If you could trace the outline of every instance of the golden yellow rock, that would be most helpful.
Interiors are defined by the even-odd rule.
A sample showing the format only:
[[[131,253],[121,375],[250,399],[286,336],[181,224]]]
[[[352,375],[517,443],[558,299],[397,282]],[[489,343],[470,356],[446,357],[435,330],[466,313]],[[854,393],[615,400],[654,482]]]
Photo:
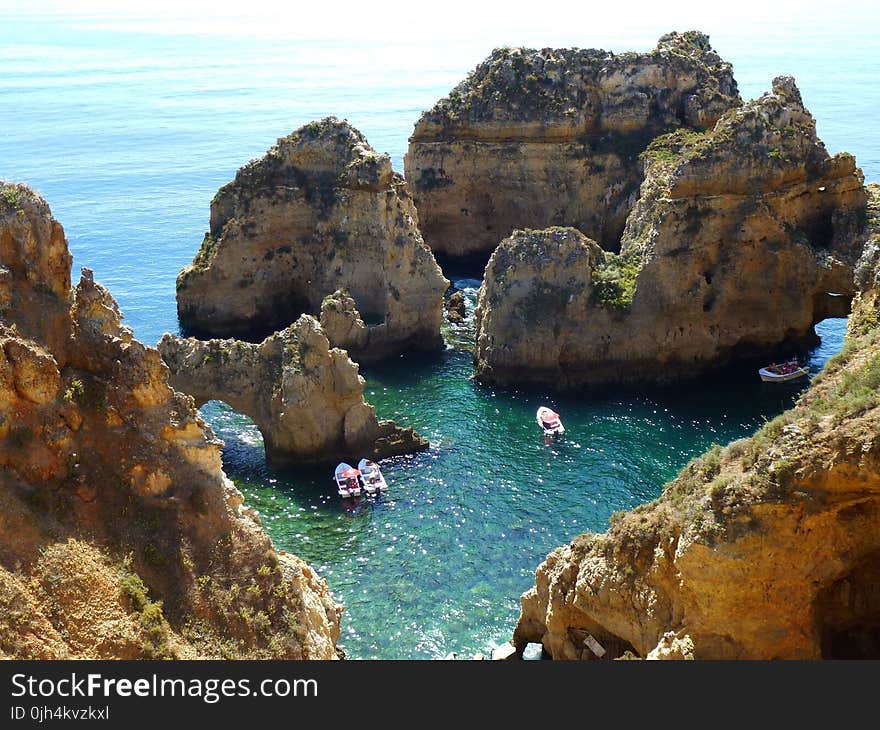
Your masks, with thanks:
[[[242,496],[222,473],[218,440],[198,415],[192,400],[168,386],[169,371],[156,351],[134,340],[111,295],[85,270],[75,290],[70,290],[70,258],[62,229],[43,200],[25,186],[2,184],[0,199],[0,617],[0,654],[16,658],[335,658],[341,610],[319,576],[304,581],[295,558],[280,559],[266,534],[242,507]]]
[[[518,229],[572,226],[607,248],[615,250],[642,179],[638,156],[656,135],[681,127],[700,130],[710,128],[723,113],[741,103],[731,68],[712,50],[707,35],[692,31],[664,35],[653,52],[616,54],[602,50],[501,48],[496,51],[443,99],[421,116],[413,131],[405,161],[405,176],[413,192],[425,240],[439,256],[487,258],[500,240]]]
[[[331,117],[307,125],[280,140],[265,156],[241,168],[233,181],[219,190],[211,205],[211,226],[195,259],[178,277],[178,310],[181,323],[194,334],[218,337],[266,335],[288,326],[304,313],[320,316],[324,299],[343,288],[353,300],[364,331],[356,341],[329,327],[327,333],[333,345],[347,348],[360,360],[376,360],[407,349],[441,349],[442,296],[448,285],[419,231],[417,213],[402,177],[392,171],[390,158],[373,150],[363,136],[346,122]]]
[[[311,315],[302,315],[294,324],[256,344],[235,340],[200,340],[165,334],[157,347],[171,371],[175,387],[191,395],[199,405],[214,399],[221,400],[252,418],[263,436],[267,458],[274,463],[321,463],[368,456],[375,459],[427,449],[429,443],[410,428],[402,428],[390,421],[379,421],[372,406],[365,402],[363,392],[365,380],[359,375],[358,367],[343,349],[332,348],[319,323]]]
[[[580,235],[571,229],[517,232],[502,242],[491,256],[476,307],[475,377],[487,383],[539,383],[561,388],[581,388],[613,383],[665,382],[694,376],[737,357],[768,356],[815,342],[813,324],[830,316],[845,316],[854,290],[853,269],[860,252],[858,229],[865,216],[866,196],[861,172],[846,152],[830,157],[815,132],[815,122],[803,105],[793,79],[781,77],[773,81],[773,91],[722,115],[712,130],[701,132],[680,130],[654,139],[642,156],[645,171],[639,197],[627,220],[619,254],[597,251],[581,255],[559,241]]]
[[[551,553],[537,570],[535,586],[524,595],[514,639],[518,647],[537,640],[553,658],[587,658],[577,639],[585,630],[598,639],[612,659],[631,653],[646,658],[759,659],[874,658],[880,655],[880,477],[880,316],[876,307],[880,270],[880,232],[872,228],[859,237],[868,241],[858,267],[861,288],[842,354],[832,358],[793,408],[767,424],[752,437],[715,448],[691,462],[654,502],[614,516],[606,534],[585,534]],[[880,188],[872,186],[872,210],[878,210]],[[869,226],[880,220],[869,216]]]

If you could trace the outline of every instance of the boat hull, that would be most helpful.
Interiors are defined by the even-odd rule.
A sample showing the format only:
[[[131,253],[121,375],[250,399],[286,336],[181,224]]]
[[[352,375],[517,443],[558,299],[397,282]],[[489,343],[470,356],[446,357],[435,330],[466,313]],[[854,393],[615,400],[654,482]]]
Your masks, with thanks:
[[[334,480],[337,486],[339,497],[346,498],[361,496],[361,488],[359,484],[356,486],[350,484],[350,481],[356,479],[359,473],[358,471],[352,468],[349,464],[342,462],[336,468],[334,472]]]
[[[380,492],[387,490],[388,486],[377,464],[369,462],[364,458],[358,463],[358,468],[361,473],[363,483],[363,487],[367,495],[373,496]]]
[[[560,418],[555,412],[551,411],[545,407],[542,407],[537,410],[536,420],[544,435],[559,435],[564,434],[565,430]],[[547,424],[553,424],[548,428]]]
[[[790,373],[782,374],[777,374],[770,371],[765,368],[761,368],[758,372],[763,382],[785,382],[798,379],[808,374],[808,370],[805,368],[800,368]]]

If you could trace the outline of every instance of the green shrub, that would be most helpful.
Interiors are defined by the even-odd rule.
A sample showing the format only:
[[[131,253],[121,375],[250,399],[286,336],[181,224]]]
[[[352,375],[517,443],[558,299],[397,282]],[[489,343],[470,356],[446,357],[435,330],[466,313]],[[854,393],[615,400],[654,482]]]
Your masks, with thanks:
[[[126,573],[120,578],[119,585],[122,594],[128,599],[131,611],[136,614],[138,622],[144,633],[141,647],[144,657],[154,659],[169,658],[169,652],[167,644],[168,636],[168,630],[163,613],[163,602],[150,600],[147,587],[139,576],[134,573]]]
[[[66,402],[75,402],[81,405],[83,404],[85,397],[85,387],[82,380],[78,379],[73,379],[63,395],[63,400]]]
[[[603,307],[622,310],[628,309],[634,299],[637,283],[637,277],[642,262],[639,256],[617,256],[608,252],[604,266],[593,272],[591,297],[594,304]]]
[[[876,406],[880,403],[880,394],[878,390],[880,386],[880,353],[873,357],[862,367],[845,373],[842,380],[835,393],[834,411],[837,419],[852,415]]]
[[[673,164],[682,161],[691,155],[693,151],[697,149],[709,139],[707,133],[694,131],[682,128],[670,133],[658,136],[648,144],[641,156],[643,160],[656,164]]]
[[[699,468],[701,476],[706,480],[711,480],[720,472],[721,462],[722,448],[718,443],[713,443],[709,451],[705,453],[701,459]]]

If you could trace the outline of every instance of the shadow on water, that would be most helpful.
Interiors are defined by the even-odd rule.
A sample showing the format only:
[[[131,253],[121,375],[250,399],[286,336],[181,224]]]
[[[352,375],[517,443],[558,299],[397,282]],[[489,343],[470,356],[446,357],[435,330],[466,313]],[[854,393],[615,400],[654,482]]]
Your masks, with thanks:
[[[453,347],[432,355],[405,355],[385,363],[362,368],[366,399],[375,405],[379,416],[413,426],[432,441],[428,452],[381,462],[390,490],[378,499],[343,500],[337,496],[330,469],[273,470],[266,465],[259,433],[251,422],[218,403],[206,405],[205,414],[225,443],[226,470],[255,509],[278,547],[293,551],[314,565],[346,608],[341,644],[352,658],[440,658],[453,651],[465,654],[487,650],[510,637],[519,609],[519,595],[533,584],[535,568],[550,551],[584,531],[604,531],[611,513],[653,499],[685,463],[711,445],[746,436],[793,403],[809,381],[764,385],[751,365],[728,368],[694,382],[636,393],[608,390],[592,394],[568,394],[487,387],[473,381],[470,352]],[[823,342],[810,355],[810,372],[815,375],[828,357],[840,349],[846,320],[828,320],[817,327]],[[535,421],[535,410],[543,403],[562,413],[566,436],[546,444]]]
[[[533,583],[534,568],[550,550],[585,530],[604,530],[609,513],[655,497],[664,481],[710,444],[746,435],[788,405],[807,383],[762,386],[748,373],[659,394],[604,393],[589,397],[486,389],[471,382],[468,353],[455,351],[424,362],[406,359],[382,369],[365,367],[368,396],[382,415],[422,429],[434,445],[427,453],[382,463],[390,488],[385,500],[345,507],[334,491],[329,470],[279,472],[266,467],[260,434],[250,421],[218,403],[208,404],[202,412],[225,442],[224,467],[260,514],[276,545],[300,555],[316,566],[346,607],[342,643],[351,657],[428,658],[484,650],[509,636],[518,612],[518,595]],[[261,155],[280,135],[340,107],[379,151],[388,150],[399,171],[415,114],[446,94],[487,52],[482,40],[456,42],[457,53],[449,53],[449,38],[404,49],[412,67],[401,74],[401,50],[386,38],[343,41],[252,38],[247,34],[170,34],[91,25],[60,15],[50,23],[5,17],[13,44],[6,49],[3,81],[12,101],[0,148],[6,174],[40,189],[66,230],[77,265],[87,264],[113,293],[139,339],[150,343],[177,326],[175,279],[201,242],[212,197],[247,159]],[[782,63],[797,69],[799,81],[810,81],[810,105],[831,151],[854,151],[869,180],[879,177],[873,119],[875,114],[876,40],[865,23],[830,34],[825,17],[790,26],[790,34],[756,52],[752,27],[725,29],[720,40],[745,98],[759,96]],[[564,440],[545,446],[533,418],[537,404],[546,401],[561,411],[568,430]],[[830,322],[811,363],[811,374],[840,346],[831,342],[842,332],[841,322]],[[615,36],[615,51],[652,48],[656,39],[627,31]],[[482,277],[486,257],[461,268],[442,261],[448,278]],[[450,327],[447,341],[466,350],[470,335],[466,328]],[[854,104],[853,113],[839,114],[841,93]],[[834,53],[815,54],[816,41],[833,46]]]

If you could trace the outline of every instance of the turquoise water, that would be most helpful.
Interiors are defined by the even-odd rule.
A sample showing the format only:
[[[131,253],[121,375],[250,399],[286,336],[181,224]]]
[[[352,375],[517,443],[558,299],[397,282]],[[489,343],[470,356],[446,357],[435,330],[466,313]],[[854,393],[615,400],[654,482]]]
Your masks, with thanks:
[[[712,444],[745,435],[788,405],[801,386],[763,386],[750,375],[716,375],[692,387],[642,394],[610,393],[590,398],[484,388],[472,382],[467,329],[447,332],[449,348],[437,358],[406,357],[364,370],[368,398],[382,415],[414,426],[432,440],[430,452],[382,464],[391,489],[379,502],[345,505],[335,496],[328,472],[274,472],[265,466],[259,435],[253,425],[221,404],[209,404],[203,412],[225,442],[225,468],[257,509],[276,544],[312,561],[346,607],[342,645],[355,658],[432,658],[487,650],[510,635],[518,612],[518,596],[532,584],[534,569],[550,550],[584,531],[605,529],[609,514],[652,498],[686,461]],[[191,260],[207,225],[210,198],[244,163],[303,122],[330,114],[346,117],[380,150],[389,152],[398,171],[414,121],[492,49],[505,44],[602,46],[616,51],[651,48],[661,33],[681,25],[583,24],[579,34],[536,20],[529,29],[488,25],[479,36],[416,37],[403,32],[334,38],[317,30],[293,39],[278,29],[242,33],[234,27],[83,16],[31,17],[0,9],[0,177],[28,182],[43,193],[68,234],[76,265],[89,265],[116,296],[137,336],[150,344],[177,327],[173,285],[178,270]],[[760,94],[778,73],[794,73],[830,151],[853,151],[868,180],[880,180],[880,152],[873,137],[873,121],[880,102],[876,18],[839,15],[828,22],[807,19],[703,25],[721,55],[732,62],[744,97]],[[547,447],[538,434],[533,412],[543,402],[561,411],[568,432],[562,441]],[[813,353],[813,371],[839,347],[844,321],[831,319],[821,326],[822,346]],[[473,301],[477,280],[452,277]]]

